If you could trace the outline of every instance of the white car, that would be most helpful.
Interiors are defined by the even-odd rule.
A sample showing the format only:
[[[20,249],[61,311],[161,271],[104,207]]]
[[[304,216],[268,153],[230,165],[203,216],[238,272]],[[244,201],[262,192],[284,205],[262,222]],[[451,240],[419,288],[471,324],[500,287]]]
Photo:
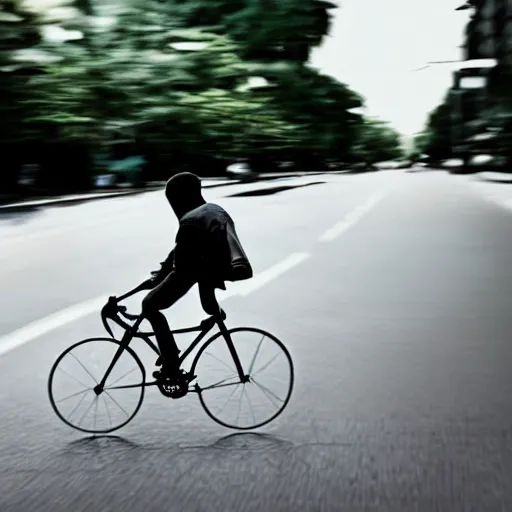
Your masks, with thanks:
[[[252,171],[248,163],[244,162],[237,162],[229,165],[226,169],[227,174],[231,176],[234,179],[242,180],[245,179],[249,179],[253,178],[258,175]]]

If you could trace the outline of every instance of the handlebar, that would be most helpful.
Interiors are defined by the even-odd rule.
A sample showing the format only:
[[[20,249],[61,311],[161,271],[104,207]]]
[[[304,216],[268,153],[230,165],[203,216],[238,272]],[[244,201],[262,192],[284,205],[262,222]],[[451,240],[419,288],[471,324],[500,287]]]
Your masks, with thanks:
[[[111,320],[125,330],[130,330],[133,326],[126,323],[121,316],[130,321],[137,321],[141,319],[141,315],[134,315],[127,312],[126,306],[120,305],[119,302],[143,290],[152,289],[154,286],[154,279],[150,279],[120,297],[110,296],[107,302],[101,310],[101,317],[103,325],[110,336],[114,338],[114,335],[108,321]],[[188,332],[211,329],[217,320],[214,316],[211,316],[202,321],[198,327],[183,329],[174,332]],[[144,339],[149,336],[153,336],[154,332],[144,332],[139,331],[133,336]],[[224,311],[220,309],[220,315],[223,321],[227,318]]]
[[[122,320],[119,315],[121,315],[128,320],[134,321],[139,319],[140,315],[133,315],[127,312],[127,307],[119,304],[119,302],[143,290],[153,289],[153,279],[149,279],[140,284],[140,285],[119,297],[111,296],[101,311],[101,317],[103,325],[110,336],[115,337],[107,320],[112,320],[124,329],[128,329],[132,327]],[[138,333],[142,335],[149,335],[153,333]]]
[[[138,319],[138,315],[134,315],[127,312],[127,310],[126,306],[122,306],[118,305],[118,310],[121,315],[128,320],[133,321],[137,320]]]

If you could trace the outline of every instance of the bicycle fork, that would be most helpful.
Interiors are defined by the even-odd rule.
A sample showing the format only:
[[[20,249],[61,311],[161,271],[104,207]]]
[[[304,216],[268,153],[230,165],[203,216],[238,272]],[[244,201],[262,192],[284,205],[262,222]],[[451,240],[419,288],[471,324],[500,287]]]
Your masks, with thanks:
[[[130,328],[131,329],[126,330],[120,342],[119,348],[117,350],[103,378],[99,384],[94,387],[94,391],[97,396],[103,392],[105,384],[112,370],[123,352],[128,346],[134,336],[137,332],[140,325],[144,319],[141,315]]]

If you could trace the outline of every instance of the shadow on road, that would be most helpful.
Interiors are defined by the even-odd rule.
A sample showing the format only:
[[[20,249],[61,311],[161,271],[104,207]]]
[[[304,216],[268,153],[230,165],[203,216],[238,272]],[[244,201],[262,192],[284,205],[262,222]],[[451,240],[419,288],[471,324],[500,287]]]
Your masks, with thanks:
[[[479,176],[475,178],[479,181],[492,183],[508,185],[512,185],[512,177],[511,177],[507,179],[499,179],[491,178],[480,176]]]
[[[202,185],[202,189],[210,189],[223,187],[227,187],[231,186],[244,184],[245,182],[237,180],[231,180],[233,181],[229,181],[212,184],[206,185]]]
[[[290,185],[285,185],[263,189],[252,190],[233,194],[224,197],[242,197],[259,196],[272,195],[281,192],[293,189],[306,187],[314,185],[324,184],[327,182],[321,181],[304,184]]]
[[[157,446],[149,444],[145,445],[138,444],[121,436],[111,435],[89,436],[71,442],[60,451],[60,455],[74,457],[95,455],[99,454],[110,455],[136,451],[161,451],[167,453],[193,451],[210,451],[214,450],[229,451],[264,451],[270,449],[277,449],[290,448],[294,446],[293,442],[269,434],[253,433],[235,433],[220,438],[212,442],[201,444],[171,444],[165,447],[161,445]]]
[[[21,225],[28,222],[32,220],[40,214],[40,211],[34,208],[27,208],[22,210],[7,212],[0,212],[0,226],[3,224],[11,226]]]

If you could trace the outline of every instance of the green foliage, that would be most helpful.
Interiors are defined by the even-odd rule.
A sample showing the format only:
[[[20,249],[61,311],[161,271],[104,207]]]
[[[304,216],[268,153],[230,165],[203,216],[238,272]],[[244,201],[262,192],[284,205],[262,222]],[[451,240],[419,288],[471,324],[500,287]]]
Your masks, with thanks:
[[[452,150],[451,144],[452,138],[452,108],[449,103],[447,97],[444,102],[431,112],[429,115],[425,130],[416,137],[415,144],[416,150],[420,152],[428,155],[431,160],[438,161],[450,157]]]
[[[52,10],[30,11],[32,0],[3,0],[0,6],[0,145],[36,148],[29,154],[45,162],[52,184],[76,170],[69,160],[80,154],[82,179],[69,183],[87,183],[86,175],[93,167],[100,172],[107,161],[131,162],[130,157],[145,156],[153,177],[164,177],[185,162],[197,166],[197,172],[210,165],[244,157],[266,162],[290,160],[311,166],[328,159],[345,160],[358,142],[362,155],[368,159],[397,153],[394,134],[388,127],[363,120],[347,111],[363,104],[362,98],[346,86],[306,65],[312,47],[319,45],[328,30],[332,4],[318,0],[101,0],[54,0]],[[108,155],[107,160],[98,159],[97,154]]]
[[[358,141],[354,148],[356,158],[370,164],[398,159],[403,156],[403,152],[399,134],[392,128],[385,123],[381,121],[373,119],[365,119],[360,128],[360,132]]]
[[[446,103],[442,103],[430,116],[428,126],[430,136],[426,151],[433,159],[437,160],[449,157],[451,153],[452,126],[451,107]]]
[[[36,17],[32,14],[21,9],[18,2],[5,0],[0,5],[0,135],[0,144],[5,145],[11,143],[16,139],[25,135],[24,124],[25,114],[23,103],[34,95],[35,91],[29,87],[30,76],[38,72],[37,66],[26,60],[28,53],[37,46],[40,40],[40,36],[36,26]]]

